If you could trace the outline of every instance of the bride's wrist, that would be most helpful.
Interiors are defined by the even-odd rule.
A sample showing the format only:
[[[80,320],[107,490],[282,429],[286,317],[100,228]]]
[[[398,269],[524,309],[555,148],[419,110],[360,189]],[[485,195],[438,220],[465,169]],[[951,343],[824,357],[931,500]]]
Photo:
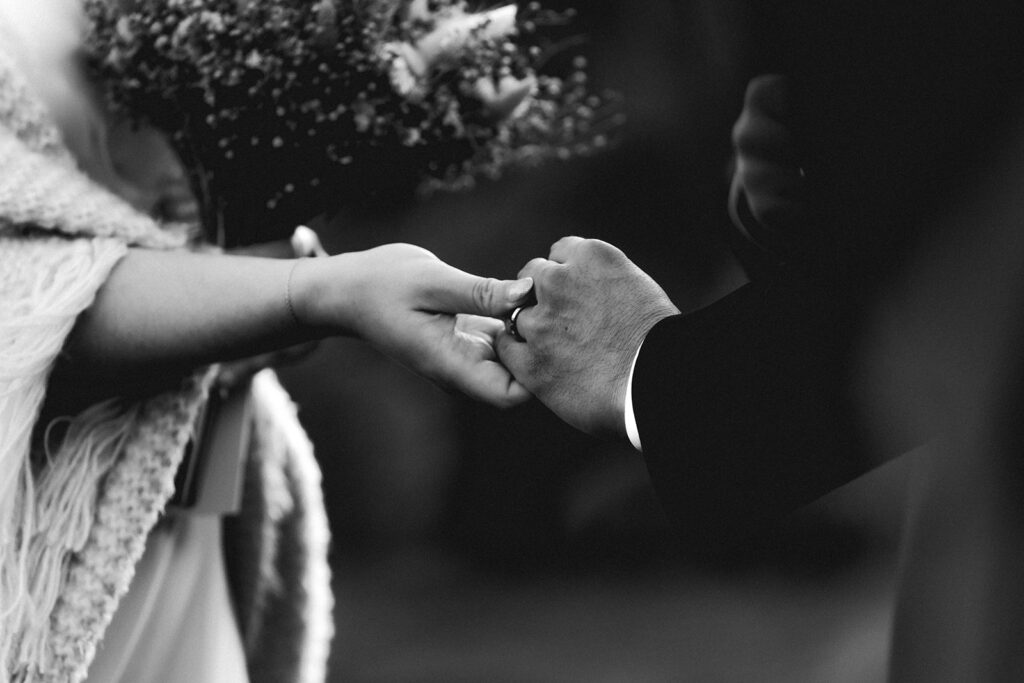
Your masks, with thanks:
[[[321,314],[324,283],[318,264],[311,259],[296,258],[291,261],[285,287],[285,304],[289,322],[302,336],[317,336],[316,331],[324,327]]]
[[[345,336],[355,334],[355,317],[352,303],[356,286],[356,269],[351,267],[349,253],[325,258],[303,258],[295,259],[289,270],[285,293],[285,302],[291,324],[304,336],[315,339],[331,336]]]

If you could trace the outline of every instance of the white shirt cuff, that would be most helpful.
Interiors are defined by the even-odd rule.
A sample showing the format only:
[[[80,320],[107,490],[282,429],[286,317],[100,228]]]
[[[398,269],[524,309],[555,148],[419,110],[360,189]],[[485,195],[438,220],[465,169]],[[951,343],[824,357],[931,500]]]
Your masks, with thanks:
[[[626,387],[624,412],[626,433],[631,443],[637,451],[642,452],[642,446],[633,407],[632,395],[633,375],[643,341],[640,346],[637,350],[632,363]]]

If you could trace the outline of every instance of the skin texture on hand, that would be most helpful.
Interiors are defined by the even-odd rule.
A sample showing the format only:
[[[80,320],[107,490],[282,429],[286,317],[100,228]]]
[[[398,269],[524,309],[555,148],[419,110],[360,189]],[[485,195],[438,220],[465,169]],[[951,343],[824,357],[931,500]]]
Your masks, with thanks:
[[[498,338],[498,356],[512,375],[564,421],[582,431],[598,436],[625,438],[624,409],[625,392],[634,356],[648,331],[662,318],[680,313],[659,285],[615,247],[600,240],[566,237],[553,244],[548,259],[533,259],[518,274],[533,279],[536,304],[525,308],[517,318],[517,329],[526,342],[519,342],[503,331]]]
[[[499,407],[509,407],[529,399],[529,393],[498,360],[493,343],[504,326],[498,319],[528,299],[532,281],[504,281],[474,276],[447,265],[425,249],[406,244],[393,244],[327,259],[308,259],[297,265],[293,278],[297,315],[302,322],[314,328],[325,328],[347,332],[371,343],[406,366],[442,386]]]

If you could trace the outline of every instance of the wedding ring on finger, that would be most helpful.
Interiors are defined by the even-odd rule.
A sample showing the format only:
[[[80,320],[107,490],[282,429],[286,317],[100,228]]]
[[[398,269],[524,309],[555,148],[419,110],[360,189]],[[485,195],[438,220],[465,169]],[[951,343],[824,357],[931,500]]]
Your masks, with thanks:
[[[514,339],[519,342],[526,342],[525,338],[520,333],[517,326],[517,321],[519,316],[525,307],[523,306],[519,306],[514,309],[505,321],[505,328],[507,333]]]

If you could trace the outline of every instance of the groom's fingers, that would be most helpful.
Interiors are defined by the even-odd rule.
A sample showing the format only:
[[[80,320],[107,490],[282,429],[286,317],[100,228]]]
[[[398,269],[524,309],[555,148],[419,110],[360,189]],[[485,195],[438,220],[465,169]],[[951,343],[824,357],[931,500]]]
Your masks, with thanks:
[[[564,285],[568,266],[543,258],[535,258],[529,262],[520,270],[519,277],[530,277],[534,283],[534,288],[531,296],[528,300],[527,304],[541,303],[547,300],[553,295],[557,295]]]
[[[532,277],[536,282],[537,278],[537,275],[545,269],[551,262],[544,258],[537,257],[526,263],[516,276],[520,278],[527,277]]]
[[[583,238],[576,236],[567,236],[560,239],[552,245],[549,255],[549,259],[557,263],[562,264],[569,260],[571,256],[581,243],[585,241]]]
[[[528,388],[532,385],[532,378],[530,374],[530,369],[532,362],[532,351],[528,344],[518,341],[506,332],[501,332],[496,339],[495,348],[499,360],[517,381]]]
[[[530,305],[522,308],[516,318],[515,328],[519,335],[522,339],[529,340],[533,338],[537,331],[537,305]]]

